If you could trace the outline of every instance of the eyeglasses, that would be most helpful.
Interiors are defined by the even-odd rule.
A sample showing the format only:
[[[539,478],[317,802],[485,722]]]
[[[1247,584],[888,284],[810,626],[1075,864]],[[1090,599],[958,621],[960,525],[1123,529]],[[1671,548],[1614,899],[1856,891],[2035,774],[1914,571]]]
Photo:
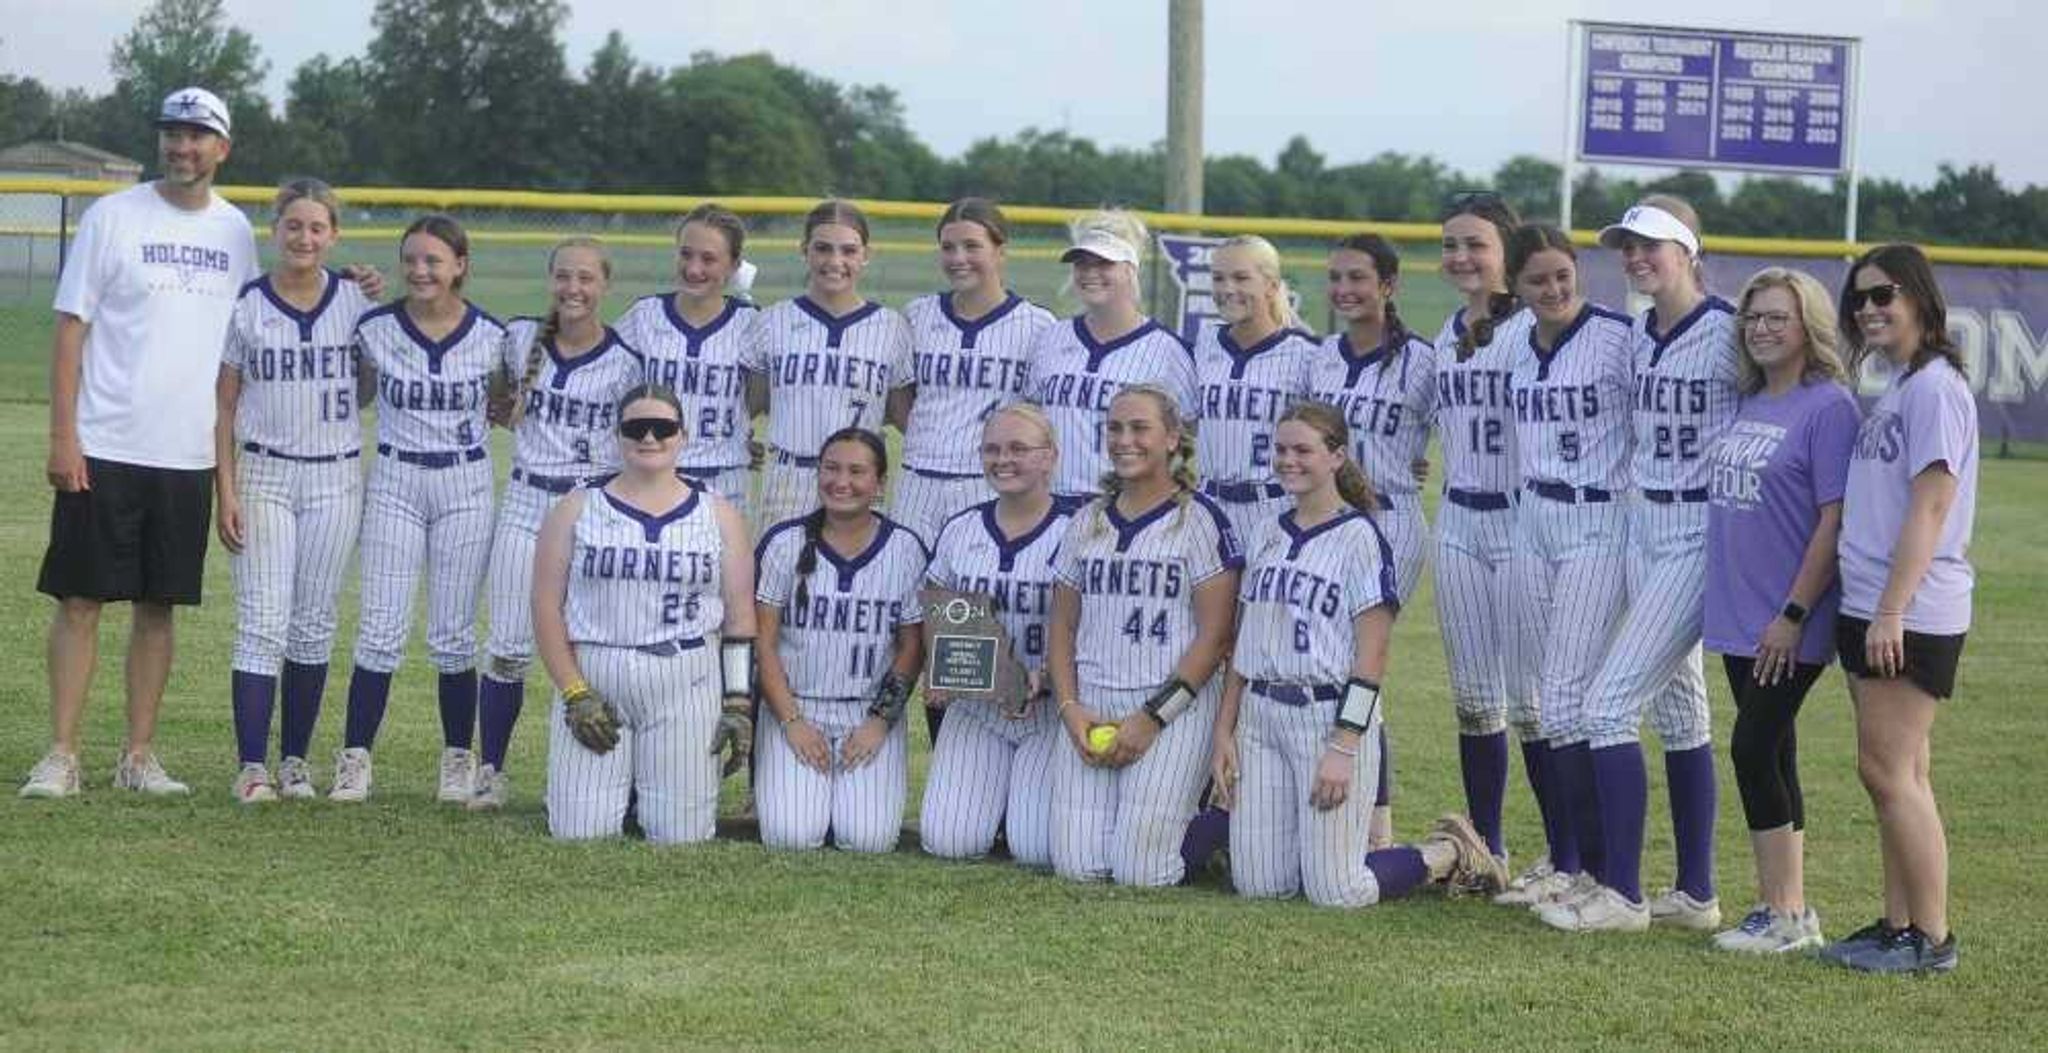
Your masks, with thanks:
[[[1015,442],[1004,445],[986,444],[979,447],[980,456],[987,461],[1003,457],[1014,459],[1021,459],[1033,452],[1048,449],[1048,445],[1030,445]]]
[[[665,441],[678,435],[683,430],[678,420],[667,418],[648,418],[642,417],[622,420],[618,427],[619,434],[628,440],[641,441],[651,436],[658,441]]]
[[[1783,332],[1791,320],[1791,315],[1786,312],[1765,312],[1761,313],[1747,312],[1738,317],[1739,326],[1744,330],[1759,329],[1766,334],[1777,334]]]
[[[1852,312],[1863,308],[1866,302],[1880,308],[1890,307],[1903,288],[1897,283],[1887,283],[1865,288],[1851,288],[1847,297],[1849,307]]]

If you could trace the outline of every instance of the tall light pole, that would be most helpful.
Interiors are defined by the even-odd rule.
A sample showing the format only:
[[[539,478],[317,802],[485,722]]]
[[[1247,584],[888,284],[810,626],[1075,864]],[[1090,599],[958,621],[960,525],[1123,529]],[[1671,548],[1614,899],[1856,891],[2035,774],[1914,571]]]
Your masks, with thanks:
[[[1169,69],[1167,138],[1165,160],[1165,207],[1168,212],[1200,214],[1203,202],[1203,0],[1169,0]]]

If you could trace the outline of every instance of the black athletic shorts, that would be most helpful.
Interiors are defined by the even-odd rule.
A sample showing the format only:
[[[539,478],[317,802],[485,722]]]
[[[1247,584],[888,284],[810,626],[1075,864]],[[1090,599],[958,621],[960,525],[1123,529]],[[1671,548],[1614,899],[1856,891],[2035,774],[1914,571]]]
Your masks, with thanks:
[[[209,539],[214,471],[159,468],[88,458],[89,490],[55,494],[50,539],[37,584],[39,591],[58,598],[80,598],[104,601],[148,601],[186,605],[199,604]]]
[[[1944,635],[1923,634],[1908,630],[1903,632],[1904,676],[1936,699],[1946,699],[1952,696],[1966,634]],[[1836,644],[1839,658],[1845,672],[1857,677],[1880,678],[1870,668],[1866,659],[1866,635],[1870,624],[1868,620],[1839,614],[1836,629]]]

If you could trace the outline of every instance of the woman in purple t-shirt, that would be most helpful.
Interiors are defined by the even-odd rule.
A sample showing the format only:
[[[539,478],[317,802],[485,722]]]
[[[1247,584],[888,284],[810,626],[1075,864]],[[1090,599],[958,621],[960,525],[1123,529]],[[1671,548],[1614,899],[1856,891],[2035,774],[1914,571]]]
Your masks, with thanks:
[[[1710,452],[1704,632],[1705,647],[1721,654],[1737,713],[1730,747],[1757,868],[1758,905],[1738,925],[1713,937],[1718,949],[1756,953],[1796,952],[1821,945],[1818,917],[1805,902],[1803,886],[1803,799],[1798,777],[1795,722],[1802,703],[1831,658],[1837,599],[1836,554],[1845,485],[1859,417],[1837,349],[1837,318],[1828,292],[1805,272],[1772,267],[1753,275],[1738,300],[1739,387],[1742,397],[1736,420]]]
[[[1841,296],[1842,324],[1856,367],[1874,352],[1882,355],[1890,380],[1859,432],[1847,482],[1839,554],[1842,594],[1836,644],[1856,706],[1859,773],[1875,807],[1883,851],[1884,917],[1826,950],[1826,959],[1862,971],[1896,973],[1953,970],[1957,961],[1956,942],[1947,922],[1947,847],[1929,776],[1931,727],[1942,699],[1950,697],[1970,616],[1973,575],[1966,556],[1974,516],[1978,447],[1977,415],[1958,352],[1947,335],[1945,305],[1926,255],[1911,245],[1884,245],[1866,252],[1850,269]]]

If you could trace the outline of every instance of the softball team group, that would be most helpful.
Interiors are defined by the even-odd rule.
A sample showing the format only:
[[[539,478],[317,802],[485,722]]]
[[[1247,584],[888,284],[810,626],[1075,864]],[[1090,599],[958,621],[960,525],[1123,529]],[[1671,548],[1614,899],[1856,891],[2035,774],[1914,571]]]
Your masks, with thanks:
[[[1328,254],[1329,306],[1343,328],[1319,341],[1295,317],[1270,243],[1233,237],[1212,255],[1218,324],[1189,346],[1141,311],[1138,272],[1149,234],[1126,212],[1085,215],[1064,258],[1081,314],[1063,321],[1006,289],[1002,213],[979,198],[953,203],[936,227],[945,290],[893,311],[861,293],[870,231],[857,208],[828,200],[804,222],[805,292],[762,310],[745,300],[745,228],[732,212],[704,205],[678,225],[675,288],[603,321],[611,265],[599,241],[572,237],[550,253],[547,316],[501,323],[464,298],[469,242],[447,216],[422,216],[401,242],[402,299],[380,307],[325,265],[341,222],[332,191],[301,180],[278,196],[275,268],[241,293],[219,377],[218,535],[234,557],[238,620],[231,684],[243,802],[316,795],[308,760],[348,557],[360,540],[360,618],[331,800],[368,799],[375,739],[423,580],[443,735],[439,798],[480,810],[503,805],[528,666],[537,655],[553,685],[544,803],[556,837],[619,835],[631,811],[651,841],[712,838],[722,777],[747,767],[764,844],[889,852],[901,837],[910,771],[906,717],[923,664],[924,587],[989,594],[1031,687],[1020,717],[991,702],[924,697],[934,746],[917,826],[924,851],[943,857],[1007,856],[1071,879],[1169,886],[1223,856],[1238,893],[1358,908],[1429,885],[1490,894],[1566,931],[1697,928],[1726,950],[1786,953],[1823,944],[1804,891],[1795,720],[1805,694],[1838,654],[1855,702],[1860,773],[1877,810],[1884,860],[1883,918],[1825,947],[1827,959],[1871,972],[1952,969],[1944,835],[1929,781],[1930,726],[1952,688],[1969,615],[1977,420],[1927,259],[1912,246],[1883,245],[1855,261],[1837,300],[1799,271],[1762,270],[1731,304],[1704,289],[1698,220],[1683,200],[1653,196],[1601,233],[1650,309],[1635,318],[1584,301],[1572,242],[1486,194],[1460,195],[1443,215],[1442,274],[1464,301],[1431,342],[1400,321],[1398,254],[1376,234],[1344,238]],[[1389,771],[1390,637],[1431,562],[1467,807],[1409,846],[1393,843]],[[1720,653],[1738,710],[1731,753],[1757,865],[1756,908],[1724,931],[1713,875],[1717,787],[1701,645]],[[1677,861],[1670,891],[1644,893],[1645,721],[1662,744]],[[1512,879],[1502,830],[1513,733],[1542,822],[1546,850]],[[1890,381],[1867,416],[1846,387],[1868,358]],[[1444,455],[1435,531],[1422,513],[1431,429]],[[490,427],[513,432],[510,483],[494,501]],[[375,406],[375,451],[361,451],[357,409]],[[272,710],[280,708],[278,768],[266,767]],[[490,610],[481,666],[475,616],[480,594]],[[902,464],[891,465],[883,425],[902,431]]]

